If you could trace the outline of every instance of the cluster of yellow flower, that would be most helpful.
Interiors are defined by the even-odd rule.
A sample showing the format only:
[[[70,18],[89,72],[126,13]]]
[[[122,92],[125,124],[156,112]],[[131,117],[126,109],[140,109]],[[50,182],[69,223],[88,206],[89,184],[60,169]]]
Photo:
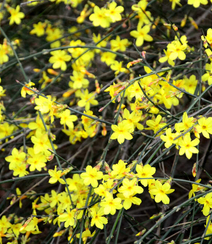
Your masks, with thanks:
[[[141,205],[144,189],[148,191],[151,199],[157,203],[170,204],[169,194],[175,191],[170,187],[174,179],[168,177],[161,179],[154,177],[156,166],[149,161],[144,166],[141,162],[139,151],[134,154],[135,160],[128,164],[123,160],[115,161],[111,166],[101,158],[96,166],[90,165],[76,173],[66,160],[56,153],[58,133],[64,133],[73,145],[87,138],[102,136],[110,143],[121,147],[131,140],[136,143],[137,134],[165,145],[164,152],[174,149],[176,153],[189,159],[199,152],[200,135],[208,139],[212,133],[212,117],[203,111],[211,106],[201,105],[201,101],[211,103],[208,99],[201,100],[212,84],[212,28],[207,29],[207,35],[200,36],[203,43],[201,60],[192,60],[195,48],[183,32],[178,31],[178,27],[159,16],[154,19],[153,13],[147,10],[151,4],[146,0],[141,0],[136,4],[130,4],[130,12],[122,1],[109,1],[102,8],[90,1],[83,5],[81,0],[50,0],[49,7],[59,3],[68,11],[73,10],[75,17],[59,16],[69,21],[74,21],[79,24],[70,28],[63,27],[61,20],[52,22],[50,15],[27,27],[23,25],[29,36],[40,43],[44,43],[49,49],[43,49],[39,52],[33,52],[29,57],[24,57],[20,39],[9,40],[2,28],[0,30],[5,38],[0,46],[0,69],[4,71],[14,63],[19,65],[25,78],[25,83],[17,81],[22,87],[21,92],[22,100],[29,98],[30,102],[25,105],[33,114],[18,117],[24,107],[9,117],[3,102],[0,103],[0,140],[5,142],[1,148],[13,141],[14,134],[27,135],[23,144],[13,146],[5,158],[9,169],[13,171],[13,176],[25,178],[37,171],[46,173],[50,184],[61,184],[61,190],[45,193],[35,199],[31,197],[35,192],[24,194],[16,187],[16,194],[12,196],[11,205],[20,200],[20,209],[26,197],[32,201],[32,217],[24,218],[11,214],[7,218],[4,214],[0,220],[0,240],[4,237],[16,244],[22,235],[22,243],[28,243],[31,234],[40,234],[38,223],[58,225],[59,229],[52,237],[56,237],[67,234],[69,243],[76,238],[83,239],[84,243],[96,234],[95,228],[103,229],[109,221],[109,216],[129,209],[134,205]],[[195,181],[189,194],[189,199],[196,200],[200,205],[204,216],[208,216],[212,208],[212,193],[200,184],[200,180]],[[0,21],[8,21],[11,27],[15,24],[20,26],[25,17],[20,6],[8,0],[6,4],[0,4]],[[33,57],[35,61],[40,54],[42,59],[33,70],[32,81],[28,79],[23,68],[22,61]],[[196,71],[190,75],[183,69],[187,66],[192,69],[194,63],[203,62],[205,59],[204,69],[200,76]],[[45,95],[48,88],[53,86],[56,82],[63,88],[55,95]],[[196,8],[208,4],[208,0],[188,0],[188,4]],[[185,96],[195,99],[187,110],[182,106]],[[212,219],[206,218],[206,235],[212,234]],[[165,46],[161,49],[166,56],[162,56],[157,45],[161,45],[158,40],[165,40]],[[179,0],[170,0],[173,9],[182,5]],[[42,1],[25,2],[27,7],[39,5]],[[104,115],[109,111],[114,118],[107,120]],[[0,85],[0,97],[5,96],[5,89]],[[103,77],[110,77],[114,78],[105,85]],[[98,65],[109,72],[101,74]],[[194,20],[189,18],[194,27],[198,27]],[[183,19],[180,27],[184,27],[186,20]],[[147,50],[157,50],[155,55]],[[78,224],[83,226],[79,234]],[[114,108],[114,113],[109,110],[109,107]],[[56,158],[58,166],[53,163]],[[198,109],[194,108],[198,101]],[[175,112],[183,108],[183,112]],[[65,162],[61,165],[59,159]],[[159,36],[158,31],[164,34]],[[53,132],[56,127],[58,132]]]
[[[98,228],[103,229],[104,225],[108,223],[107,215],[114,215],[117,211],[123,208],[127,210],[133,205],[131,204],[140,205],[142,200],[135,195],[143,193],[143,188],[137,184],[140,182],[144,187],[148,186],[151,197],[158,203],[162,201],[164,204],[168,204],[170,200],[167,195],[175,190],[171,189],[170,182],[163,182],[153,179],[156,169],[147,164],[143,166],[134,161],[133,163],[128,165],[121,160],[118,163],[113,165],[111,170],[107,163],[100,163],[95,167],[87,166],[85,172],[80,174],[73,174],[72,178],[67,177],[63,179],[63,176],[68,174],[71,169],[63,171],[55,169],[49,170],[50,178],[49,183],[52,184],[59,182],[65,186],[65,190],[59,193],[54,190],[49,194],[36,198],[32,203],[32,215],[37,215],[39,211],[44,211],[49,216],[40,218],[34,217],[24,221],[20,219],[12,225],[4,215],[1,220],[4,226],[1,231],[13,234],[16,238],[23,233],[28,233],[25,235],[26,241],[30,233],[35,234],[40,233],[38,223],[43,222],[52,222],[60,226],[63,221],[65,229],[53,234],[58,237],[69,231],[69,242],[72,235],[72,231],[76,226],[79,221],[83,218],[86,224],[83,235],[87,234],[87,238],[92,236],[94,233],[91,234],[90,227],[95,225]],[[18,157],[18,151],[14,149],[13,153],[13,157]],[[19,157],[20,160],[25,158],[25,154],[22,152]],[[132,168],[136,166],[136,173],[132,173]],[[105,174],[99,171],[101,167]],[[13,231],[13,229],[19,229],[19,232]],[[27,197],[22,196],[22,200]]]

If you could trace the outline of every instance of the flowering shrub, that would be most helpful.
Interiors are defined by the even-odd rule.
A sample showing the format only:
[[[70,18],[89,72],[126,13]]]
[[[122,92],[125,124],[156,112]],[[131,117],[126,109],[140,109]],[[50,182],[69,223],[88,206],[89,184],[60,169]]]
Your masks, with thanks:
[[[189,0],[183,3],[179,0],[161,1],[121,1],[46,0],[24,1],[7,0],[0,3],[0,65],[1,79],[0,94],[1,186],[0,243],[121,243],[129,237],[128,243],[202,243],[210,240],[212,233],[212,195],[210,158],[212,126],[211,103],[212,67],[212,30],[207,20],[211,13],[210,3],[206,0]]]

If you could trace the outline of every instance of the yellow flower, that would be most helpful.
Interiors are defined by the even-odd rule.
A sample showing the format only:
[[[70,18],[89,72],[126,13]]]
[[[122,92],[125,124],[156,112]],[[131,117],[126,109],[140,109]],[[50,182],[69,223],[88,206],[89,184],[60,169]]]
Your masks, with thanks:
[[[124,109],[123,118],[127,120],[129,124],[131,124],[134,129],[135,129],[137,126],[138,130],[143,130],[144,126],[138,122],[142,119],[142,118],[139,113],[136,113],[135,111],[131,113],[130,113],[128,109]]]
[[[12,155],[6,157],[5,160],[8,162],[10,162],[9,167],[9,169],[14,171],[13,174],[15,176],[22,177],[28,174],[28,171],[26,171],[27,167],[26,160],[26,153],[21,151],[21,150],[18,151],[15,147],[12,152]]]
[[[69,86],[72,87],[74,88],[72,89],[76,89],[87,88],[89,84],[89,81],[83,77],[85,76],[82,72],[78,72],[74,70],[73,72],[73,76],[70,76],[71,80],[69,83]]]
[[[55,98],[53,98],[49,95],[47,95],[47,98],[42,96],[39,96],[39,97],[35,99],[35,103],[37,106],[36,105],[35,109],[40,111],[43,114],[50,112],[53,110],[53,106],[54,104]]]
[[[46,23],[38,22],[37,24],[33,24],[33,28],[34,27],[30,32],[31,36],[33,34],[35,34],[39,37],[44,35],[45,33],[45,31]]]
[[[211,72],[212,68],[212,61],[211,63],[207,63],[205,66],[205,69],[206,73],[202,76],[202,80],[203,82],[208,81],[208,84],[211,85],[212,85],[212,70]]]
[[[88,133],[92,131],[95,132],[92,130],[95,130],[98,123],[99,122],[95,120],[83,115],[82,117],[81,117],[84,130],[89,134],[91,133]],[[95,117],[97,116],[93,115],[93,111],[89,110],[87,111],[85,111],[84,114],[94,117]]]
[[[83,179],[85,185],[90,185],[90,183],[93,187],[97,187],[98,185],[98,180],[102,179],[103,175],[104,174],[100,171],[96,171],[98,170],[96,168],[92,168],[92,166],[88,165],[86,168],[86,172],[85,172],[81,174],[81,178]]]
[[[104,212],[104,211],[101,207],[100,209],[98,208],[93,207],[91,210],[91,226],[96,225],[97,228],[102,229],[104,228],[104,225],[108,223],[108,221],[104,216],[103,218]]]
[[[198,200],[197,200],[199,203],[204,205],[203,210],[202,208],[203,215],[207,216],[209,214],[210,210],[212,207],[212,193],[209,193],[207,194],[203,197],[198,198]]]
[[[208,223],[210,218],[210,217],[209,215],[206,220],[206,223],[205,227],[207,227],[205,235],[211,235],[212,233],[212,224],[211,220],[210,223]],[[207,240],[208,240],[212,237],[206,237],[208,238],[203,238]]]
[[[113,133],[110,138],[110,139],[114,140],[117,139],[119,143],[120,144],[121,144],[126,140],[124,139],[129,140],[133,139],[132,135],[130,134],[132,133],[134,129],[132,125],[127,122],[129,121],[124,120],[117,125],[112,125],[111,127],[114,132]]]
[[[46,166],[47,159],[45,155],[42,153],[35,154],[34,149],[32,148],[28,148],[28,152],[29,156],[28,155],[27,163],[30,165],[29,170],[32,171],[36,170],[41,171],[43,167],[44,169]]]
[[[39,221],[40,222],[38,218],[34,217],[29,217],[31,218],[28,218],[22,226],[19,231],[21,232],[23,231],[27,231],[32,232],[37,234],[40,233],[38,226]]]
[[[155,174],[156,170],[156,168],[154,167],[152,167],[148,164],[147,164],[143,166],[141,165],[137,165],[136,168],[137,173],[136,175],[139,179],[139,180],[143,186],[147,186],[148,182],[150,179],[147,178],[152,178],[152,175]]]
[[[49,179],[49,183],[52,184],[56,183],[58,180],[61,184],[65,184],[65,181],[61,178],[64,174],[61,170],[57,170],[57,166],[56,165],[54,170],[51,170],[51,168],[48,172],[51,178]]]
[[[7,229],[11,228],[12,225],[5,215],[4,214],[0,220],[1,231],[1,235],[2,234],[6,232],[7,230]],[[2,235],[1,236],[2,238]]]
[[[41,152],[47,155],[48,155],[52,154],[48,151],[48,149],[52,149],[51,144],[48,137],[47,132],[43,131],[39,129],[40,130],[36,130],[35,136],[33,136],[32,135],[31,140],[34,145],[34,150],[35,154],[41,153]]]
[[[5,123],[1,123],[0,126],[0,139],[2,139],[6,137],[11,135],[14,131],[16,128],[17,127],[12,124],[7,123],[9,122],[3,122]]]
[[[101,9],[97,6],[95,6],[94,9],[94,13],[90,15],[89,19],[92,21],[94,26],[100,26],[104,28],[106,28],[110,26],[111,18],[107,16],[107,10],[105,8],[101,8]]]
[[[103,37],[102,38],[99,32],[97,36],[94,32],[93,34],[93,38],[92,38],[97,47],[106,47],[107,43],[107,42],[105,39],[103,40],[102,41]],[[97,53],[100,53],[100,50],[99,49],[95,49],[96,54]],[[99,44],[96,44],[97,43]]]
[[[32,95],[35,93],[31,90],[37,90],[33,87],[31,87],[35,85],[35,83],[34,83],[30,81],[31,82],[29,82],[22,87],[21,92],[21,96],[25,98],[26,96],[26,94]],[[29,86],[30,89],[28,89]]]
[[[19,231],[22,226],[21,223],[15,223],[17,224],[12,224],[11,226],[11,230],[15,235],[17,239],[20,234],[20,231]]]
[[[17,151],[19,150],[15,148],[13,148],[12,153],[12,155],[6,157],[5,160],[8,162],[10,162],[10,166],[9,167],[11,170],[15,168],[18,165],[22,164],[26,159],[26,153],[21,151]]]
[[[53,63],[53,68],[56,69],[61,68],[61,70],[65,71],[67,68],[66,62],[70,61],[71,60],[71,56],[67,54],[65,50],[59,50],[51,52],[52,57],[50,57],[49,62],[52,63]]]
[[[115,62],[111,65],[111,69],[115,71],[115,75],[119,74],[121,72],[127,73],[128,71],[126,68],[122,67],[122,65],[123,61],[119,62],[120,61],[113,61]]]
[[[18,11],[20,11],[20,7],[19,4],[16,8],[16,9],[10,7],[9,10],[9,11],[11,15],[9,18],[10,18],[10,20],[9,24],[12,25],[14,23],[16,23],[18,26],[21,22],[21,19],[25,17],[24,13]]]
[[[59,216],[59,221],[65,222],[64,225],[65,229],[66,228],[70,226],[75,226],[76,222],[76,209],[69,210],[71,209],[69,208],[67,208],[65,213],[64,213],[60,215]]]
[[[170,189],[171,187],[169,183],[164,183],[162,186],[162,183],[160,181],[156,180],[155,183],[156,184],[152,187],[151,187],[149,191],[151,195],[155,195],[155,202],[158,203],[162,201],[165,204],[169,204],[170,200],[168,196],[166,195],[171,193],[174,192],[174,189]]]
[[[86,107],[85,108],[86,111],[90,109],[90,105],[92,104],[93,105],[98,105],[98,101],[96,100],[95,99],[95,94],[94,92],[88,93],[90,92],[86,89],[83,94],[82,92],[79,93],[79,97],[82,99],[79,101],[78,102],[78,106],[82,107]]]
[[[149,127],[145,129],[152,130],[154,131],[154,133],[158,133],[156,132],[158,131],[166,125],[167,124],[162,122],[162,117],[163,116],[159,115],[154,119],[154,118],[151,120],[147,120],[146,123]]]
[[[199,119],[198,122],[198,126],[197,124],[196,129],[198,133],[202,133],[204,137],[206,137],[208,140],[210,137],[209,133],[210,134],[212,134],[212,119],[211,117],[207,118],[203,117]]]
[[[34,121],[29,123],[28,126],[29,129],[31,130],[35,130],[39,129],[45,131],[45,128],[43,123],[42,120],[39,115],[36,117],[35,123]],[[45,123],[47,119],[47,118],[48,117],[44,117],[43,119]],[[46,125],[46,128],[49,129],[49,127],[50,126]]]
[[[8,55],[7,57],[7,52],[3,45],[1,43],[0,46],[0,64],[6,63],[9,59]]]
[[[46,30],[46,34],[47,34],[46,40],[49,42],[53,42],[50,44],[51,48],[56,48],[61,46],[61,42],[57,39],[60,39],[62,37],[63,33],[61,29],[57,28],[51,28],[51,26],[49,25]]]
[[[122,52],[126,51],[126,48],[130,45],[130,41],[129,43],[128,39],[121,39],[120,36],[117,36],[115,40],[111,40],[110,42],[111,46],[111,50],[113,51],[117,51],[120,50]]]
[[[189,192],[189,197],[188,195],[189,199],[190,199],[190,198],[195,196],[195,192],[201,191],[205,188],[204,187],[197,184],[192,184],[192,188]],[[199,179],[195,182],[198,183],[202,182],[201,181],[201,179]]]
[[[195,138],[192,142],[190,135],[190,133],[187,133],[182,139],[181,137],[178,143],[180,147],[179,154],[180,155],[186,154],[186,156],[189,160],[191,158],[193,153],[197,154],[200,151],[194,146],[197,146],[199,143],[200,142],[198,138]]]
[[[106,13],[107,16],[111,18],[109,19],[111,19],[113,23],[117,21],[120,21],[122,19],[121,14],[124,10],[125,9],[121,6],[117,6],[117,3],[115,2],[113,2],[108,5],[108,9]]]
[[[201,5],[199,4],[207,5],[208,3],[208,1],[206,0],[188,0],[188,4],[191,5],[193,5],[193,7],[197,8]]]
[[[4,87],[0,86],[0,98],[7,95],[5,93],[6,90],[2,88]],[[0,102],[0,111],[2,108],[1,104],[2,105]],[[1,83],[1,78],[0,81]]]
[[[174,66],[175,64],[173,60],[169,58],[171,57],[170,56],[172,52],[169,50],[165,51],[167,50],[163,50],[165,54],[165,56],[160,58],[159,61],[161,63],[163,63],[167,61],[171,66]]]
[[[185,112],[184,111],[182,122],[175,124],[175,128],[177,132],[185,131],[191,128],[195,123],[195,121],[193,117],[188,117],[187,113]]]
[[[90,230],[87,228],[86,229],[86,230],[82,232],[82,238],[84,244],[86,243],[88,238],[91,237],[93,237],[95,235],[96,231],[95,231],[91,234]],[[77,236],[75,237],[80,238],[80,236],[81,234],[79,233],[75,235]]]
[[[111,177],[116,179],[120,179],[124,177],[129,173],[130,169],[131,168],[126,167],[126,163],[127,164],[126,162],[125,164],[123,160],[119,160],[117,164],[113,164],[112,169],[113,169],[110,173]]]
[[[116,54],[109,52],[103,52],[101,55],[101,61],[104,62],[109,66],[114,63],[116,56]]]
[[[186,91],[192,94],[194,94],[194,93],[196,89],[197,83],[198,85],[198,80],[197,80],[195,75],[191,75],[189,78],[185,77],[184,77],[183,81],[184,79],[184,83],[183,87]],[[203,79],[202,80],[203,82]]]
[[[123,200],[123,204],[122,202],[124,209],[126,209],[127,210],[131,208],[132,204],[139,205],[140,205],[142,201],[141,200],[140,198],[134,196],[135,194],[130,195],[127,197],[125,197],[122,193],[118,193],[117,196],[118,197],[122,199]]]
[[[151,12],[150,12],[146,10],[148,3],[148,1],[146,0],[142,0],[137,3],[139,4],[136,4],[132,5],[132,10],[136,12],[137,14],[136,18],[140,19],[138,24],[142,26],[145,24],[150,24],[150,22],[154,20],[153,19],[151,16]]]
[[[123,194],[124,197],[127,198],[128,198],[133,195],[138,193],[140,193],[138,194],[143,193],[143,188],[140,186],[138,186],[137,179],[135,178],[131,180],[130,180],[126,178],[124,178],[123,182],[122,180],[122,185],[123,186],[119,187],[118,191]]]
[[[211,48],[212,46],[212,30],[210,27],[207,31],[207,35],[205,36],[202,35],[201,38],[204,42],[204,47],[207,48],[209,44]]]
[[[74,174],[72,180],[71,178],[67,178],[67,181],[68,187],[70,191],[74,191],[76,192],[81,190],[82,189],[82,185],[83,183],[80,175],[78,174]]]
[[[118,210],[122,208],[121,199],[119,198],[114,198],[112,194],[108,192],[106,192],[106,195],[103,201],[101,201],[100,205],[103,209],[104,210],[104,214],[108,215],[109,214],[113,215],[115,214],[117,209],[118,209]]]
[[[150,31],[150,27],[149,25],[145,25],[142,29],[140,25],[138,25],[137,30],[134,30],[130,32],[130,35],[134,37],[135,39],[136,37],[136,45],[138,46],[142,46],[144,42],[144,41],[148,41],[149,42],[153,41],[153,38],[149,35],[148,34]]]
[[[172,133],[171,128],[168,128],[166,131],[166,135],[161,135],[161,139],[165,142],[165,147],[168,148],[174,144],[178,143],[176,142],[178,141],[174,139],[176,138],[181,134],[177,133]]]
[[[71,113],[69,109],[67,109],[65,110],[59,114],[60,122],[60,124],[65,125],[65,124],[70,128],[68,129],[73,129],[74,127],[74,126],[73,122],[77,120],[78,119],[76,115],[71,115]]]
[[[187,43],[187,38],[185,35],[181,37],[180,40],[176,37],[174,38],[177,40],[175,40],[169,44],[168,45],[167,47],[170,52],[171,52],[169,58],[172,60],[174,60],[178,58],[181,60],[185,60],[186,56],[184,51],[185,51],[188,46]]]
[[[68,51],[72,56],[74,58],[76,58],[80,56],[86,49],[78,47],[71,47],[73,48],[69,48]],[[73,39],[69,44],[69,46],[83,46],[86,44],[80,40],[74,41]],[[82,71],[80,70],[82,69],[78,70],[76,71]]]

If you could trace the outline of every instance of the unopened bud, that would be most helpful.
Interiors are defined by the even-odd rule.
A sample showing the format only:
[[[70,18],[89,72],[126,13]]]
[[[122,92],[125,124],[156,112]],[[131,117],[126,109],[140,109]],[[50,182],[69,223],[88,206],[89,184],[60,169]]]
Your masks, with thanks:
[[[166,23],[162,24],[168,29],[170,30],[171,28],[171,24]]]
[[[172,28],[176,31],[178,31],[178,27],[174,24],[173,23]]]
[[[34,68],[33,71],[38,73],[39,71],[40,73],[40,69],[36,68]]]
[[[196,177],[196,171],[197,167],[196,169],[196,164],[195,162],[192,169],[192,173],[193,177]]]
[[[187,19],[187,15],[185,15],[181,22],[181,27],[184,27],[186,23]]]
[[[47,69],[47,70],[49,74],[57,76],[59,73],[56,71],[52,69]]]
[[[146,51],[142,51],[142,53],[141,53],[144,58],[146,57]]]
[[[98,112],[102,112],[103,111],[105,107],[103,107],[99,109]]]
[[[197,24],[193,19],[192,17],[189,17],[189,20],[196,30],[197,28],[198,30],[198,25]]]
[[[143,230],[137,233],[136,236],[142,236],[146,231],[146,229],[143,229]]]

